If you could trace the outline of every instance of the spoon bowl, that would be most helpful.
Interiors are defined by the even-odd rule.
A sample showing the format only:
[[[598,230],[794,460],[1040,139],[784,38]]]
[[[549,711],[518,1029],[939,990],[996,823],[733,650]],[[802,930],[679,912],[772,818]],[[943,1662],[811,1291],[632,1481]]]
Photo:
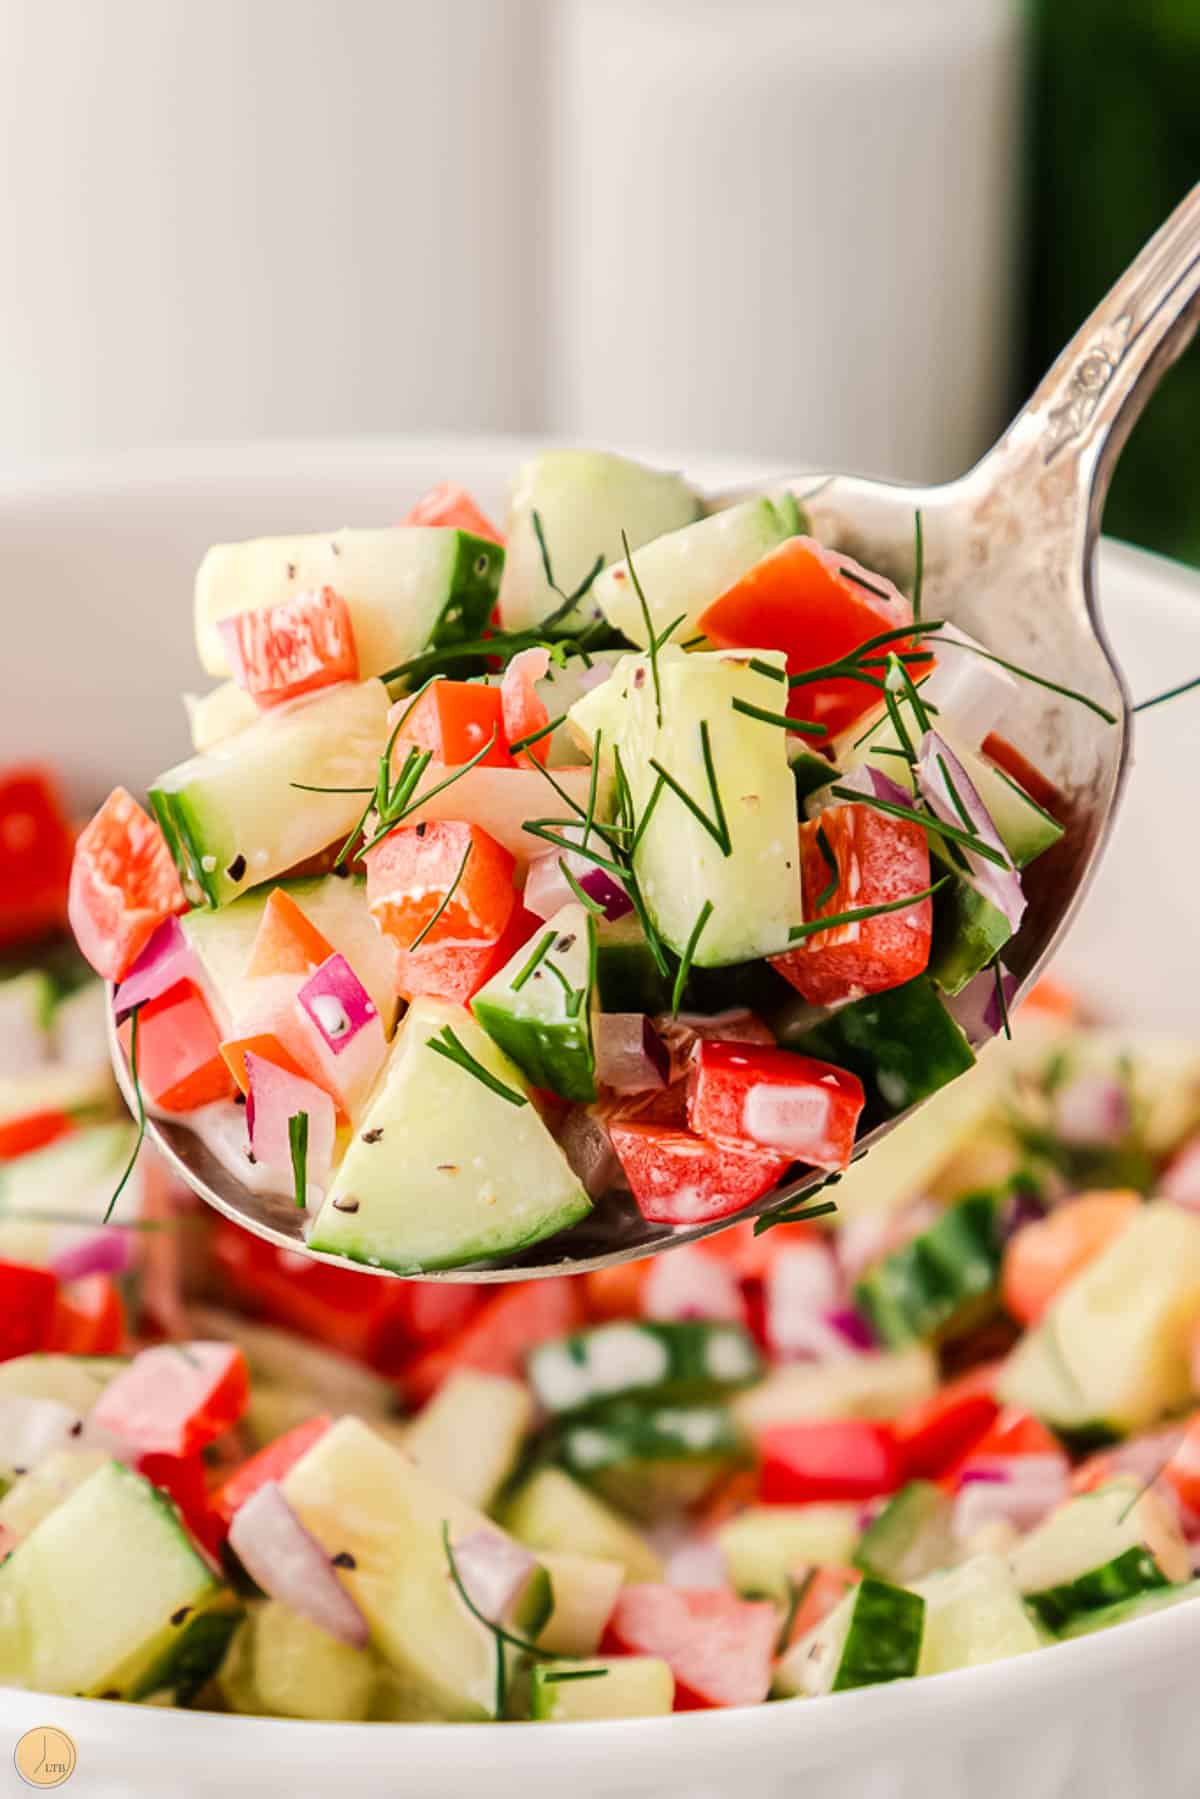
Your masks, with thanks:
[[[1093,565],[1104,499],[1120,448],[1163,372],[1183,351],[1200,321],[1200,192],[1197,186],[1151,240],[1063,353],[1004,435],[972,470],[951,483],[921,488],[814,470],[766,486],[802,498],[815,536],[911,590],[918,551],[916,519],[920,515],[923,615],[957,625],[996,655],[1035,673],[1047,686],[1023,680],[1006,729],[1054,783],[1062,799],[1063,838],[1023,875],[1028,908],[1005,959],[1023,994],[1051,958],[1092,881],[1112,823],[1129,761],[1131,713],[1127,692],[1104,635],[1094,592]],[[578,1226],[505,1261],[403,1275],[384,1268],[363,1270],[387,1277],[491,1284],[594,1270],[708,1236],[733,1224],[792,1206],[827,1178],[813,1170],[732,1216],[694,1227],[655,1226],[643,1218],[628,1194],[613,1191]],[[255,1235],[307,1257],[304,1217],[288,1199],[259,1195],[235,1180],[185,1123],[147,1118],[146,1135],[198,1197]],[[109,1008],[110,1047],[117,1079],[132,1110],[137,1098]],[[863,1153],[920,1108],[914,1107],[863,1136],[856,1150]],[[749,497],[745,489],[709,496],[710,511]],[[1055,689],[1087,696],[1091,708]],[[345,1268],[341,1257],[316,1257]]]

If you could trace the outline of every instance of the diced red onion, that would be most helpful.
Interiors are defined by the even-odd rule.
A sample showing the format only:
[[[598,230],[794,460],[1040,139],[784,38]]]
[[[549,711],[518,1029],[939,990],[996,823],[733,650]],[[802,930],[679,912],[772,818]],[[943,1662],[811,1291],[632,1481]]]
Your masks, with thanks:
[[[766,1273],[764,1290],[765,1332],[773,1354],[782,1359],[846,1359],[852,1352],[846,1340],[830,1322],[830,1315],[842,1306],[845,1297],[839,1269],[832,1251],[816,1241],[782,1246],[773,1256]]]
[[[631,1094],[660,1089],[666,1086],[670,1073],[670,1056],[650,1019],[644,1014],[599,1013],[594,1021],[594,1034],[597,1078],[606,1086],[621,1094]]]
[[[601,1197],[620,1182],[621,1170],[608,1130],[602,1120],[582,1107],[573,1107],[567,1114],[559,1134],[559,1144],[568,1163],[592,1199]]]
[[[953,1528],[960,1541],[966,1541],[985,1525],[997,1521],[1007,1522],[1020,1532],[1031,1529],[1068,1496],[1069,1465],[1065,1456],[1046,1454],[986,1459],[970,1464],[960,1477],[960,1487],[954,1501]]]
[[[1176,1154],[1168,1165],[1159,1183],[1158,1191],[1160,1196],[1186,1208],[1200,1211],[1200,1134],[1191,1138]]]
[[[480,1529],[452,1545],[454,1561],[459,1577],[472,1603],[481,1614],[492,1623],[503,1624],[511,1617],[517,1601],[539,1566],[533,1555],[514,1540],[494,1530]]]
[[[912,792],[870,763],[864,763],[844,776],[838,776],[836,783],[840,788],[847,788],[886,803],[912,807]]]
[[[298,999],[327,1047],[335,1054],[341,1054],[378,1015],[375,1005],[344,956],[335,952],[325,960],[299,990]]]
[[[64,1283],[96,1274],[117,1274],[126,1272],[131,1265],[132,1257],[131,1233],[125,1230],[100,1228],[96,1231],[70,1243],[52,1257],[50,1264],[52,1272]]]
[[[323,1545],[300,1521],[278,1482],[267,1482],[236,1510],[230,1527],[229,1542],[247,1572],[263,1591],[338,1640],[353,1647],[365,1649],[369,1641],[369,1625],[360,1607],[340,1580]]]
[[[79,1414],[56,1400],[13,1395],[0,1397],[0,1465],[9,1470],[26,1472],[54,1451],[71,1446],[80,1437],[82,1424]]]
[[[1004,1010],[1001,1006],[997,985],[997,973],[989,967],[977,975],[957,994],[946,998],[946,1006],[974,1048],[990,1041],[1004,1030]],[[999,979],[1003,986],[1005,1008],[1011,1006],[1019,984],[1017,977],[999,964]]]
[[[745,1323],[746,1307],[739,1283],[730,1264],[696,1245],[683,1245],[668,1256],[660,1256],[653,1260],[641,1291],[640,1304],[644,1317],[663,1321],[705,1319]]]
[[[1130,1098],[1125,1085],[1112,1075],[1097,1071],[1078,1074],[1055,1093],[1053,1105],[1054,1128],[1059,1138],[1066,1144],[1081,1147],[1111,1147],[1120,1143],[1128,1133],[1131,1122]]]
[[[632,902],[619,879],[582,856],[572,853],[553,852],[537,858],[531,863],[523,897],[525,908],[538,917],[548,919],[577,898],[563,872],[563,863],[585,894],[603,909],[605,918],[611,922],[631,913]],[[564,827],[564,834],[569,835],[571,827]]]
[[[177,917],[170,917],[158,927],[124,979],[116,989],[113,1001],[117,1021],[127,1017],[134,1007],[154,999],[185,978],[195,978],[198,968],[195,955]]]
[[[309,1187],[324,1188],[332,1168],[336,1129],[336,1110],[331,1096],[313,1083],[282,1068],[253,1052],[247,1052],[245,1058],[248,1083],[246,1118],[251,1150],[257,1165],[277,1178],[282,1191],[291,1191],[294,1179],[289,1126],[290,1117],[305,1113],[308,1118],[306,1173]]]
[[[715,1014],[681,1013],[675,1018],[666,1013],[655,1018],[655,1027],[670,1053],[671,1079],[679,1079],[688,1072],[696,1040],[710,1040],[759,1044],[773,1047],[776,1041],[774,1034],[755,1014],[744,1008],[734,1008]]]
[[[918,787],[937,820],[961,830],[965,828],[959,800],[980,842],[1004,857],[1003,868],[959,843],[973,886],[1002,913],[1014,931],[1019,927],[1026,905],[1020,877],[976,788],[958,758],[939,734],[930,730],[922,740],[916,774]]]
[[[851,1348],[862,1353],[872,1352],[878,1347],[876,1338],[867,1319],[854,1307],[844,1306],[836,1309],[826,1315],[825,1322],[842,1337]]]
[[[1028,1224],[1039,1222],[1045,1217],[1047,1208],[1038,1193],[1028,1186],[1018,1186],[1012,1190],[1003,1207],[999,1221],[999,1235],[1001,1242],[1006,1243]]]
[[[578,676],[578,688],[584,693],[591,691],[608,680],[614,671],[614,664],[605,658],[593,658],[590,667],[584,669]]]

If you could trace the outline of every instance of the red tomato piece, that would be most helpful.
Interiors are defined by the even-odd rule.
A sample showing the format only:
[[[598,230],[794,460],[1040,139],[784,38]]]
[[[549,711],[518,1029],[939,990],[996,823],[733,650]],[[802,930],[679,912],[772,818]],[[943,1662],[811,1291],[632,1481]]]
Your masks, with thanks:
[[[1014,1407],[1006,1407],[1001,1410],[991,1426],[948,1468],[941,1478],[941,1483],[951,1491],[957,1491],[964,1470],[977,1459],[991,1461],[1008,1457],[1033,1456],[1059,1456],[1065,1458],[1061,1444],[1046,1426],[1031,1414]]]
[[[1059,817],[1064,807],[1063,795],[1034,763],[1028,760],[1019,749],[1005,738],[993,732],[983,740],[982,753],[1007,775],[1038,805],[1055,817]]]
[[[866,1098],[860,1081],[854,1074],[824,1062],[772,1047],[706,1040],[695,1045],[689,1082],[688,1116],[692,1130],[707,1138],[744,1147],[749,1144],[816,1167],[839,1170],[849,1164],[856,1126]]]
[[[421,944],[416,951],[396,950],[396,991],[408,1001],[424,994],[465,1005],[482,986],[498,972],[535,933],[544,927],[544,921],[526,910],[518,900],[508,924],[498,941],[473,944],[445,943]]]
[[[35,938],[62,925],[67,915],[67,895],[71,869],[73,836],[56,783],[47,770],[31,765],[0,770],[0,948]]]
[[[192,1536],[213,1555],[218,1555],[227,1529],[226,1522],[213,1511],[208,1490],[204,1461],[199,1452],[182,1456],[151,1452],[139,1457],[136,1470],[173,1501]]]
[[[676,1225],[704,1223],[736,1213],[775,1187],[792,1162],[789,1156],[753,1148],[717,1144],[681,1128],[644,1121],[644,1114],[634,1119],[613,1118],[610,1122],[610,1136],[640,1212],[648,1221]]]
[[[56,1278],[49,1270],[8,1262],[0,1262],[0,1361],[41,1351],[45,1348],[52,1329],[58,1286]]]
[[[438,526],[459,529],[503,546],[506,540],[482,512],[468,492],[458,484],[445,482],[435,486],[423,494],[400,523],[407,526]]]
[[[47,1146],[73,1130],[76,1126],[70,1115],[58,1109],[49,1109],[21,1115],[0,1124],[0,1163],[13,1160]]]
[[[624,1262],[582,1275],[588,1314],[592,1320],[602,1321],[640,1316],[642,1292],[652,1264],[650,1260]]]
[[[114,1355],[122,1349],[126,1335],[126,1315],[120,1293],[111,1278],[104,1274],[93,1274],[67,1284],[59,1288],[46,1347],[47,1351],[77,1355]]]
[[[240,1420],[249,1399],[249,1377],[245,1357],[239,1347],[221,1342],[197,1341],[177,1345],[168,1343],[144,1350],[105,1387],[91,1414],[94,1422],[130,1448],[145,1454],[185,1457],[198,1453]]]
[[[784,650],[789,674],[794,676],[842,659],[873,636],[912,623],[912,607],[891,583],[808,537],[794,536],[762,559],[737,583],[717,598],[700,617],[695,628],[718,647]],[[791,716],[824,726],[830,737],[836,736],[876,707],[879,690],[866,682],[834,677],[792,688],[787,709]],[[914,641],[902,638],[882,647],[880,653],[912,651]],[[917,679],[932,667],[932,658],[908,666]],[[868,671],[878,677],[883,664]]]
[[[76,841],[70,876],[68,907],[69,921],[81,950],[98,975],[111,980],[122,979],[163,920],[186,909],[186,900],[163,833],[124,789],[116,788]]]
[[[762,1704],[768,1693],[779,1620],[773,1603],[743,1600],[722,1589],[688,1589],[648,1583],[626,1585],[620,1592],[606,1631],[606,1644],[611,1651],[657,1657],[669,1663],[676,1680],[675,1710],[686,1710]]]
[[[366,855],[368,905],[377,925],[406,952],[424,931],[421,947],[442,943],[495,944],[504,932],[517,902],[513,879],[516,859],[481,828],[466,823],[441,821],[396,828]]]
[[[826,808],[818,819],[801,824],[799,835],[805,919],[810,920],[893,901],[925,891],[931,885],[928,841],[924,830],[912,821],[890,818],[865,805],[847,804]],[[843,925],[801,940],[794,949],[770,959],[772,965],[813,1005],[828,1006],[900,985],[924,971],[929,962],[933,921],[932,901],[927,898],[908,908]],[[817,838],[822,831],[838,868],[835,878]],[[822,898],[833,882],[833,892]]]
[[[1165,1476],[1184,1505],[1195,1512],[1200,1512],[1200,1412],[1190,1419],[1179,1443],[1163,1471]]]
[[[761,1461],[761,1498],[765,1503],[788,1504],[865,1499],[895,1491],[905,1478],[902,1458],[890,1426],[859,1419],[842,1418],[813,1420],[768,1426],[758,1433],[757,1445]]]
[[[218,1031],[203,995],[193,982],[184,979],[142,1006],[138,1014],[137,1047],[138,1078],[146,1096],[165,1111],[186,1112],[217,1099],[234,1097],[235,1082],[222,1055]],[[128,1055],[132,1038],[131,1025],[121,1026],[121,1038]]]
[[[990,1362],[944,1384],[928,1399],[911,1406],[893,1422],[895,1436],[909,1478],[934,1479],[977,1444],[997,1418],[1000,1408],[993,1391],[1000,1364]]]
[[[287,973],[311,974],[334,952],[332,946],[287,892],[277,886],[269,896],[253,942],[250,959],[245,972],[250,977]]]
[[[513,767],[508,748],[502,693],[498,687],[441,679],[434,681],[418,699],[398,701],[389,714],[390,726],[398,727],[392,758],[393,769],[402,766],[407,745],[429,751],[438,763],[450,768],[469,762],[490,744],[480,759],[480,766]]]
[[[515,1284],[486,1299],[467,1326],[444,1344],[410,1362],[401,1372],[401,1386],[411,1405],[424,1404],[456,1368],[471,1368],[491,1374],[520,1375],[527,1352],[542,1341],[568,1334],[584,1320],[583,1295],[580,1281],[564,1277]]]
[[[549,651],[536,647],[519,652],[506,667],[500,687],[505,735],[509,745],[518,743],[549,726],[550,714],[536,689],[536,681],[545,675],[549,664]],[[549,733],[519,753],[517,758],[534,759],[544,765],[549,755],[550,737]]]
[[[330,1415],[321,1413],[292,1428],[242,1464],[211,1497],[211,1508],[227,1528],[235,1512],[264,1484],[281,1481],[290,1470],[325,1433],[334,1421]]]
[[[264,710],[341,681],[352,681],[358,678],[358,660],[351,618],[346,601],[329,586],[320,590],[298,594],[276,604],[235,614],[219,621],[219,630],[235,683],[252,696],[259,707]]]

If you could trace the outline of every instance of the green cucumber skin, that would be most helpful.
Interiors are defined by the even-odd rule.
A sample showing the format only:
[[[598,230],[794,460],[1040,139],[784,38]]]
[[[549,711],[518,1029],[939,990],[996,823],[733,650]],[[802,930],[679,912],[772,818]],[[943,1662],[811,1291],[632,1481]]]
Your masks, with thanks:
[[[1174,1586],[1166,1585],[1104,1607],[1075,1615],[1058,1634],[1067,1640],[1115,1627],[1200,1597],[1200,1580],[1194,1579]]]
[[[193,838],[189,807],[183,795],[151,787],[148,794],[151,809],[161,829],[186,890],[190,889],[189,898],[199,898],[207,909],[214,910],[220,905],[217,871],[206,873],[202,865],[202,858]]]
[[[763,1375],[762,1361],[750,1335],[740,1326],[693,1320],[672,1322],[644,1322],[603,1326],[578,1332],[536,1347],[527,1358],[526,1375],[540,1403],[553,1415],[584,1414],[599,1405],[638,1394],[650,1395],[656,1403],[687,1404],[752,1384]],[[590,1387],[586,1377],[589,1361],[601,1360],[616,1341],[627,1342],[633,1339],[643,1339],[658,1367],[652,1379],[633,1373],[625,1383],[614,1385],[597,1373]],[[579,1390],[566,1402],[555,1396],[553,1375],[546,1372],[564,1359],[579,1373]],[[712,1350],[727,1345],[736,1348],[736,1370],[723,1373],[712,1366]]]
[[[945,994],[956,995],[979,973],[990,964],[1014,933],[1003,913],[968,883],[956,877],[934,897],[934,922],[932,946],[928,972]]]
[[[178,1637],[157,1662],[137,1680],[127,1695],[130,1701],[140,1701],[157,1692],[170,1692],[176,1706],[187,1706],[217,1671],[224,1660],[233,1636],[244,1616],[244,1608],[239,1604],[220,1603],[194,1615],[183,1624]]]
[[[858,1075],[866,1087],[874,1120],[894,1116],[943,1087],[974,1066],[975,1057],[965,1037],[940,1000],[927,973],[902,985],[841,1007],[787,1043],[788,1048],[847,1069]]]
[[[854,1565],[866,1574],[900,1585],[922,1577],[948,1560],[953,1547],[950,1521],[952,1508],[949,1500],[936,1484],[925,1480],[913,1480],[895,1494],[864,1533],[853,1556]],[[928,1546],[940,1550],[926,1566],[914,1566],[914,1552],[925,1537],[929,1539]]]
[[[751,1448],[728,1408],[718,1405],[661,1406],[626,1399],[595,1407],[584,1418],[567,1421],[558,1436],[557,1460],[571,1476],[633,1516],[649,1521],[698,1502],[718,1479],[753,1462]],[[707,1440],[700,1444],[695,1427],[701,1424]]]
[[[552,1024],[529,1017],[518,1017],[501,1006],[478,998],[472,1001],[472,1012],[485,1030],[536,1087],[555,1092],[572,1101],[588,1104],[597,1097],[594,1053],[587,1006],[582,1006],[579,1017]]]
[[[973,1326],[997,1291],[1002,1253],[997,1227],[1000,1200],[990,1189],[966,1196],[950,1207],[925,1231],[866,1271],[855,1287],[855,1299],[883,1341],[891,1347],[900,1347],[915,1340],[941,1339]]]
[[[660,971],[641,928],[633,918],[613,924],[600,923],[597,929],[596,988],[601,1010],[608,1012],[635,1012],[655,1016],[669,1009],[671,1002],[671,983]]]
[[[925,1602],[920,1596],[868,1575],[860,1582],[851,1622],[831,1691],[839,1692],[913,1676],[918,1664],[923,1630]]]
[[[506,1241],[502,1249],[484,1242],[465,1241],[444,1255],[425,1257],[417,1261],[392,1260],[385,1255],[376,1255],[341,1244],[323,1244],[315,1232],[309,1239],[309,1250],[340,1260],[371,1268],[385,1268],[396,1274],[414,1276],[433,1271],[456,1268],[477,1262],[493,1262],[498,1255],[513,1255],[569,1228],[591,1213],[591,1203],[581,1187],[579,1193],[566,1203],[558,1214],[533,1226],[529,1232]]]
[[[804,810],[803,803],[810,795],[837,778],[837,773],[828,760],[803,749],[791,756],[791,764],[801,816]]]
[[[1135,1544],[1110,1561],[1062,1585],[1025,1595],[1026,1602],[1044,1626],[1057,1633],[1080,1614],[1120,1604],[1171,1585],[1148,1550]]]
[[[478,639],[487,625],[497,600],[505,558],[504,547],[464,531],[456,531],[456,554],[449,575],[445,605],[430,634],[429,648],[441,648]]]
[[[708,968],[692,967],[681,1005],[682,1011],[706,1014],[716,1014],[733,1010],[748,1010],[762,1016],[771,1014],[794,997],[794,988],[763,959]]]

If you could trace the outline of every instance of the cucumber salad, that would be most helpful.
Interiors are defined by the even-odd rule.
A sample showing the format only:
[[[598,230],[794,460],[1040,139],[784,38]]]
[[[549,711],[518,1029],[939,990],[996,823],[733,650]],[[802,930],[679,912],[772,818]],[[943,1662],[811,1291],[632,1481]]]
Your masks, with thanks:
[[[812,537],[802,501],[787,491],[709,512],[683,479],[605,453],[548,451],[518,470],[503,536],[459,488],[433,490],[400,525],[214,546],[195,580],[198,658],[219,684],[188,702],[194,753],[152,784],[148,811],[118,788],[79,837],[70,882],[70,923],[112,998],[140,1110],[185,1122],[272,1216],[301,1214],[310,1250],[405,1274],[510,1261],[622,1206],[660,1229],[702,1226],[760,1206],[793,1171],[845,1171],[864,1132],[956,1080],[1006,1023],[1013,982],[1003,962],[1026,908],[1022,870],[1062,836],[1062,799],[1002,731],[1024,672],[922,610],[922,527],[914,515],[911,567],[880,573]]]
[[[297,1258],[182,1197],[164,1206],[157,1163],[143,1156],[110,1225],[97,1229],[95,1204],[131,1148],[94,1026],[106,996],[31,965],[0,981],[0,1684],[58,1694],[319,1720],[568,1722],[797,1700],[976,1666],[1119,1624],[1195,1596],[1200,1532],[1200,1051],[1076,1029],[1068,996],[1043,986],[1015,1017],[1013,1038],[845,1176],[837,1219],[784,1223],[756,1237],[747,1223],[654,1260],[500,1287],[381,1281],[366,1271]]]

